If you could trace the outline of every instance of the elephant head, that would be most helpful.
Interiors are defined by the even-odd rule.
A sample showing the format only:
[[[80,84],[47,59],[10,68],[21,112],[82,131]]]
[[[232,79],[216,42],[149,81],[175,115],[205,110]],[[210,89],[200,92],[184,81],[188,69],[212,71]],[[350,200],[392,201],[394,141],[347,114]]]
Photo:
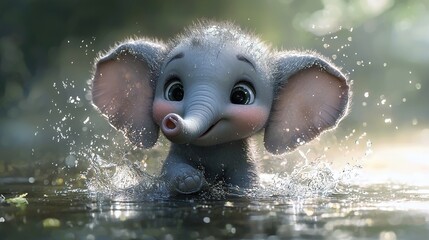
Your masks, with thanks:
[[[159,130],[171,141],[178,144],[190,144],[202,146],[210,146],[247,138],[265,128],[264,140],[266,149],[272,153],[281,153],[292,150],[298,146],[313,139],[325,130],[335,127],[347,112],[350,93],[346,77],[332,64],[315,53],[309,52],[301,52],[273,51],[257,38],[229,25],[202,25],[190,29],[185,34],[166,44],[147,40],[130,40],[118,46],[97,61],[92,83],[92,102],[109,120],[113,126],[123,131],[133,144],[147,148],[152,147],[157,141]]]

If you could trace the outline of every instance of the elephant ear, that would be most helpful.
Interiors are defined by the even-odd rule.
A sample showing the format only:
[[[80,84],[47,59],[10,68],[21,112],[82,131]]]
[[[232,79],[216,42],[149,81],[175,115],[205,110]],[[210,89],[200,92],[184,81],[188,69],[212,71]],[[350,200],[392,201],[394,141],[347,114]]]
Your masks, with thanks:
[[[95,65],[95,72],[92,79],[92,102],[99,111],[108,118],[109,122],[116,128],[124,132],[124,133],[132,143],[140,147],[150,148],[156,143],[159,133],[159,128],[154,122],[152,118],[152,107],[156,76],[165,48],[162,44],[143,40],[135,41],[131,40],[117,46],[104,56],[98,59]]]
[[[277,84],[274,100],[269,121],[265,129],[264,141],[266,149],[271,153],[278,154],[293,150],[300,145],[310,141],[315,138],[324,131],[335,127],[346,114],[348,108],[350,92],[346,77],[334,66],[316,54],[293,52],[291,53],[283,52],[275,57],[275,67],[274,80]]]

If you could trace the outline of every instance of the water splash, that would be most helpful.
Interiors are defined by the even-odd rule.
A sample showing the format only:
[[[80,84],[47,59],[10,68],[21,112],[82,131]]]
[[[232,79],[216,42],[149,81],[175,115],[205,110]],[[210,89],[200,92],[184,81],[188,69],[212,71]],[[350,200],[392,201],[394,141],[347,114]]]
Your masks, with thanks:
[[[309,163],[305,163],[296,166],[291,173],[275,174],[262,173],[260,177],[260,184],[252,189],[241,189],[237,187],[226,187],[220,182],[209,186],[207,190],[192,196],[170,196],[166,189],[166,184],[157,177],[150,175],[136,164],[132,162],[125,157],[121,160],[121,164],[114,163],[104,160],[99,155],[93,155],[90,161],[91,168],[88,172],[88,189],[92,194],[117,201],[140,201],[144,200],[165,199],[171,197],[205,199],[225,199],[233,197],[242,197],[252,199],[265,199],[269,198],[284,199],[299,199],[313,197],[329,196],[339,191],[338,186],[346,184],[345,179],[350,179],[352,174],[356,172],[357,167],[353,166],[338,172],[332,170],[329,164],[323,161],[317,160]]]
[[[156,177],[149,174],[143,170],[135,163],[129,160],[124,156],[120,163],[115,163],[102,159],[99,155],[93,154],[89,160],[90,162],[90,167],[87,173],[88,178],[87,185],[89,192],[93,195],[104,198],[109,198],[117,201],[153,199],[167,196],[164,184]]]
[[[261,174],[261,185],[257,188],[253,189],[249,192],[251,197],[256,198],[297,199],[328,196],[342,191],[341,187],[348,184],[348,180],[352,179],[357,174],[358,166],[353,166],[349,165],[341,171],[334,171],[329,164],[323,161],[316,160],[316,161],[295,166],[293,170],[290,174]]]

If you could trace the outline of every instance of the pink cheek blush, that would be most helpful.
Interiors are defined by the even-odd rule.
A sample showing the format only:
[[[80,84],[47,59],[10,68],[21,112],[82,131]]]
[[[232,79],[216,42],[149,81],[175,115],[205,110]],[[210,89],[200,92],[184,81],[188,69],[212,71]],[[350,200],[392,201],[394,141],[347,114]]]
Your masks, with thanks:
[[[180,115],[181,111],[180,112],[180,107],[178,102],[174,102],[163,100],[155,100],[153,106],[153,118],[155,122],[159,125],[160,125],[165,116],[170,113],[175,113]]]
[[[229,114],[231,121],[239,132],[244,135],[251,134],[261,129],[265,124],[267,120],[269,115],[269,111],[265,107],[257,106],[235,106],[229,110]]]

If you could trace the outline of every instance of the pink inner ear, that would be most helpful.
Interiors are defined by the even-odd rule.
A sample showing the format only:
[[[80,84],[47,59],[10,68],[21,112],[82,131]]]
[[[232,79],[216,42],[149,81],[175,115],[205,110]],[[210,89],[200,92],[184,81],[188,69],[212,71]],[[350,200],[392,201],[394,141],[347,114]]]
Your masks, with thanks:
[[[281,153],[292,150],[298,146],[315,138],[323,131],[336,125],[344,114],[347,108],[348,96],[348,86],[345,80],[334,76],[316,67],[308,68],[292,76],[278,94],[278,98],[274,101],[271,118],[265,132],[265,145],[268,151],[275,153]]]
[[[152,119],[153,87],[151,86],[150,73],[148,68],[145,63],[140,61],[130,54],[127,55],[123,54],[114,59],[99,63],[94,76],[92,90],[92,96],[93,102],[108,119],[115,128],[122,130],[133,143],[145,147],[150,147],[156,142],[158,135],[158,128],[155,124]]]

